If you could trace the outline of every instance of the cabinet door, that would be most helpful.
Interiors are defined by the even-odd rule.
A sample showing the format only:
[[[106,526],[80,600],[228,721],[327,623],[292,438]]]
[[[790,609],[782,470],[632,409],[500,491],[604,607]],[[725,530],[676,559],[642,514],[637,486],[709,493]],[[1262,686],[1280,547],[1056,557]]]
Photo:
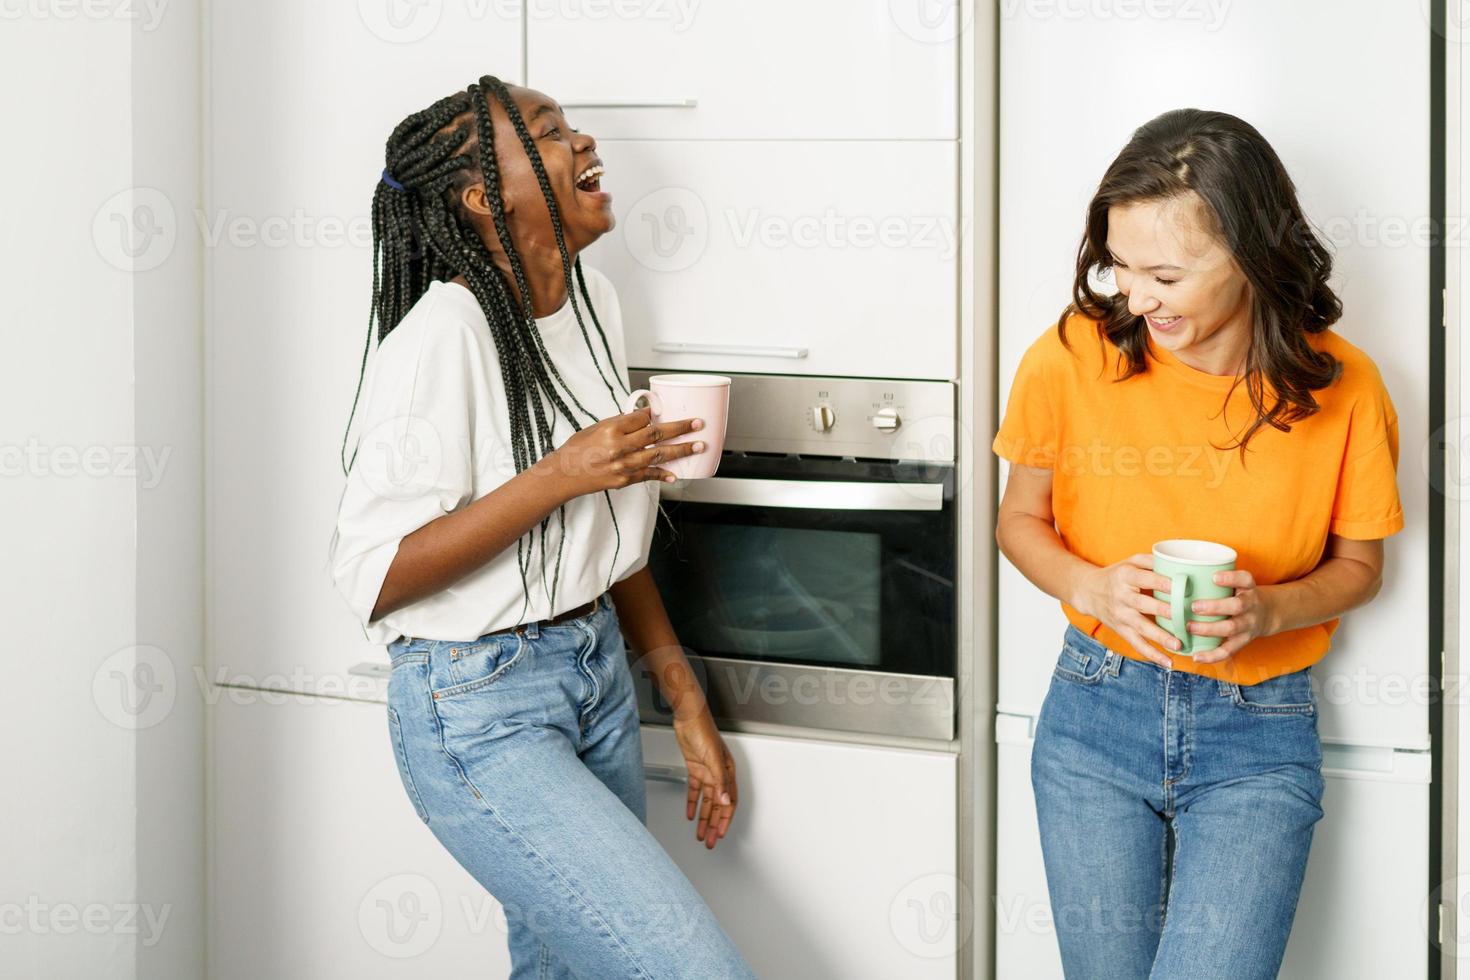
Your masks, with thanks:
[[[358,382],[372,289],[371,206],[388,136],[401,119],[491,71],[511,80],[520,78],[520,25],[503,4],[305,3],[265,0],[209,5],[207,59],[205,210],[198,214],[209,278],[205,370],[208,506],[206,586],[209,676],[241,685],[341,691],[347,664],[376,657],[325,570],[327,549],[343,485],[342,443]],[[194,225],[191,202],[174,201],[177,220]]]
[[[607,138],[712,139],[840,139],[855,138],[954,139],[957,133],[957,35],[971,16],[969,5],[950,0],[685,0],[618,0],[573,4],[530,0],[527,10],[529,84],[560,101],[577,127]]]
[[[1323,737],[1409,747],[1428,746],[1431,648],[1425,598],[1431,591],[1429,502],[1444,489],[1428,484],[1424,452],[1440,434],[1430,429],[1430,242],[1428,216],[1431,167],[1431,35],[1423,4],[1319,0],[1307,3],[1170,4],[1162,15],[1125,16],[1120,5],[1091,17],[1056,16],[1043,4],[1017,3],[1000,22],[1000,168],[998,405],[1004,407],[1020,356],[1066,306],[1087,203],[1109,163],[1136,128],[1167,108],[1194,106],[1225,110],[1247,120],[1271,143],[1297,186],[1305,216],[1333,254],[1332,286],[1343,300],[1344,317],[1332,328],[1373,358],[1399,412],[1399,488],[1407,527],[1385,541],[1384,587],[1371,603],[1346,613],[1316,674],[1325,694],[1319,725]],[[1065,623],[1058,608],[1004,560],[1000,570],[1001,704],[1018,712],[1036,710],[1050,663]],[[1323,78],[1333,79],[1333,99],[1283,97],[1283,93],[1315,92]],[[1340,52],[1369,49],[1378,56],[1345,70]],[[1149,52],[1145,57],[1095,58],[1099,51]],[[1006,678],[1012,669],[1028,676],[1016,684]]]
[[[506,977],[510,970],[504,909],[452,859],[417,816],[398,776],[383,704],[217,688],[220,698],[213,708],[211,842],[209,865],[211,980],[254,980],[261,977],[309,977],[315,980],[388,980],[407,976]]]
[[[630,366],[665,369],[954,380],[957,362],[956,144],[937,142],[667,142],[607,141],[600,146],[618,226],[589,250],[588,261],[609,275],[620,295]]]
[[[260,220],[259,228],[228,227],[219,245],[241,242],[256,232],[261,242],[252,246],[288,255],[300,247],[339,251],[361,245],[353,219],[368,215],[389,134],[404,117],[464,88],[487,72],[517,84],[522,78],[521,23],[517,8],[507,3],[409,5],[380,0],[343,4],[302,4],[284,0],[261,0],[248,4],[223,3],[211,7],[208,28],[212,42],[207,47],[209,164],[206,191],[211,207],[231,210],[213,217]],[[272,215],[289,219],[274,238],[263,222]],[[317,281],[314,287],[340,303],[340,294]],[[246,342],[271,324],[255,323]],[[351,282],[359,285],[363,274],[358,266]]]
[[[1315,829],[1305,877],[1280,975],[1285,980],[1373,980],[1380,977],[1423,978],[1427,973],[1424,953],[1428,908],[1423,886],[1428,877],[1429,754],[1387,748],[1329,743],[1324,746],[1324,816]],[[1063,977],[1039,836],[1030,773],[1033,717],[999,714],[996,721],[998,818],[996,848],[997,890],[995,906],[996,976],[1059,980]]]
[[[956,974],[956,950],[968,937],[971,919],[957,912],[955,785],[955,755],[941,751],[923,751],[737,733],[723,735],[737,763],[741,801],[727,837],[711,852],[695,839],[695,823],[685,819],[686,769],[670,728],[643,725],[649,827],[701,893],[756,972],[764,980],[952,979]]]

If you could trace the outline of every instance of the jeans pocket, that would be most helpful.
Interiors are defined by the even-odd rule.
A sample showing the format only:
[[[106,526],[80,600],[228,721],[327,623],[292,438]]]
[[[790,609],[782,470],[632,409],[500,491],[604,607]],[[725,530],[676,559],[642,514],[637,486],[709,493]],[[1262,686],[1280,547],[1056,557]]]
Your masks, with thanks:
[[[1316,694],[1313,690],[1307,667],[1297,671],[1270,678],[1251,685],[1240,685],[1229,683],[1225,685],[1234,705],[1241,710],[1260,715],[1315,715],[1317,706]]]
[[[527,647],[525,639],[519,633],[511,632],[487,636],[471,642],[445,645],[447,649],[444,658],[449,683],[431,690],[432,696],[437,702],[486,688],[502,678],[519,663]]]
[[[395,709],[390,705],[387,709],[393,751],[401,780],[419,818],[425,823],[429,823],[429,817],[420,797],[408,766],[399,717]]]
[[[1065,641],[1054,668],[1054,677],[1071,682],[1085,684],[1095,684],[1100,681],[1111,665],[1111,661],[1117,654],[1100,646],[1096,648],[1078,643],[1069,639]]]

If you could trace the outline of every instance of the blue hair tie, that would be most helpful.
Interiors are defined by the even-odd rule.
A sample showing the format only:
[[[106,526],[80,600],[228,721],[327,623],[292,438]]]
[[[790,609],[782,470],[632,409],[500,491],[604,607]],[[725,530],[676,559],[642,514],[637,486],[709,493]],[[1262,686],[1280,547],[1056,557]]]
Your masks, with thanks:
[[[391,176],[388,169],[385,167],[382,172],[381,176],[382,180],[392,188],[400,191],[404,191],[405,187]]]

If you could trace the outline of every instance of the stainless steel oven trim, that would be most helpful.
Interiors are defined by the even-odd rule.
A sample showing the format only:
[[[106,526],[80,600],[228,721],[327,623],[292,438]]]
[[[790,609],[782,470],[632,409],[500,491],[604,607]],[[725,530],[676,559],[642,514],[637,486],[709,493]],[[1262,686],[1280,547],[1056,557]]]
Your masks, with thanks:
[[[930,462],[953,466],[956,461],[957,420],[956,387],[953,381],[877,378],[854,378],[785,374],[753,374],[729,370],[719,358],[756,355],[795,366],[808,351],[803,347],[707,345],[711,352],[696,355],[703,363],[682,368],[664,362],[669,358],[685,359],[691,352],[665,352],[675,341],[658,341],[652,353],[659,367],[628,367],[629,383],[633,388],[650,388],[650,379],[657,374],[714,371],[731,378],[730,403],[723,449],[732,451],[848,457],[899,462]]]
[[[713,718],[734,723],[753,722],[790,726],[808,730],[909,737],[950,742],[955,736],[954,678],[714,657],[690,653],[686,657],[706,692]],[[657,705],[652,677],[641,670],[634,679],[642,722],[669,725],[673,717]]]
[[[660,493],[663,499],[695,503],[832,510],[921,511],[941,511],[944,505],[944,484],[938,483],[854,482],[844,481],[756,479],[710,477],[661,485]]]

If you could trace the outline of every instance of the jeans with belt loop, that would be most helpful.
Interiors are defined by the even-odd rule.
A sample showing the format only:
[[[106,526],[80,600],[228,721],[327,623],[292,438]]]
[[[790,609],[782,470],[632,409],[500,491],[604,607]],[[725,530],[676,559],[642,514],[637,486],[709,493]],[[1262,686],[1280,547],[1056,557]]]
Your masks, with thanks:
[[[611,594],[603,593],[591,613],[553,626],[542,622],[464,642],[402,638],[389,645],[391,660],[387,715],[400,778],[418,814],[454,858],[502,904],[507,918],[513,978],[749,980],[755,976],[697,891],[646,828],[645,782],[636,697]]]
[[[1063,966],[1068,980],[1189,980],[1274,978],[1278,973],[1294,917],[1315,825],[1323,815],[1322,751],[1317,729],[1317,700],[1306,668],[1250,685],[1239,685],[1124,657],[1069,624],[1037,724],[1031,766],[1046,877]]]

